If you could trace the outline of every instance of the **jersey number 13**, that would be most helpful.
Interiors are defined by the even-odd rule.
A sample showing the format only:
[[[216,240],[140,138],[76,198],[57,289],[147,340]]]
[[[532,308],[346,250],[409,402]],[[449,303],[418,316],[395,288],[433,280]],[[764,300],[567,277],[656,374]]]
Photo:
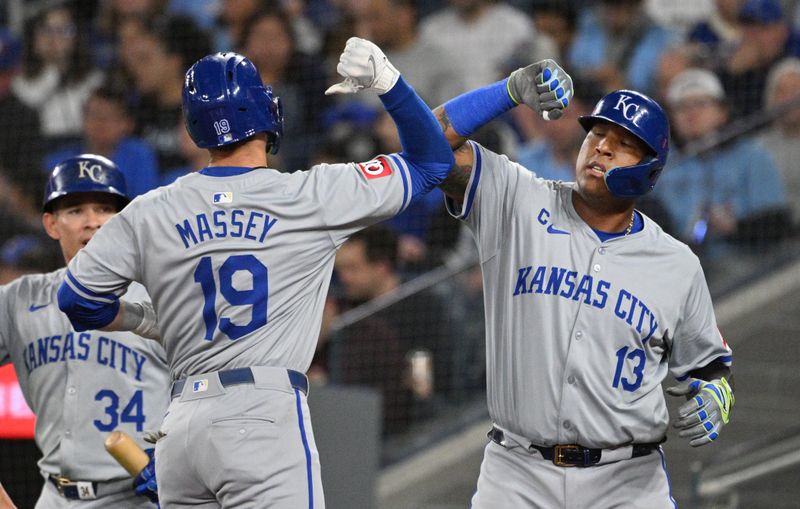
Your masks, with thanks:
[[[206,331],[204,339],[211,341],[217,328],[232,340],[236,340],[267,324],[268,270],[254,255],[233,255],[227,258],[218,269],[219,293],[231,306],[251,306],[251,321],[243,325],[234,324],[228,317],[219,317],[215,305],[217,293],[217,287],[211,257],[206,256],[201,259],[194,272],[194,280],[201,285],[204,298],[203,315]],[[251,289],[239,290],[233,286],[233,275],[240,271],[249,272],[252,280]]]

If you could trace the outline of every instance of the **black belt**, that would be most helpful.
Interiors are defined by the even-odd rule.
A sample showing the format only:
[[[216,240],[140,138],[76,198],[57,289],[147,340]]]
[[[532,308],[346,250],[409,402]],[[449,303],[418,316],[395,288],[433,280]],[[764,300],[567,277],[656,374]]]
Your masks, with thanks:
[[[589,448],[574,444],[562,445],[556,445],[551,447],[547,447],[531,444],[531,447],[539,451],[544,459],[551,461],[557,466],[568,467],[587,467],[595,465],[600,462],[602,455],[603,449]],[[631,458],[639,457],[648,455],[654,450],[658,448],[661,442],[648,443],[631,444],[632,448]],[[501,446],[505,447],[505,436],[503,431],[493,426],[487,436],[494,442]]]
[[[224,387],[241,384],[254,383],[254,376],[251,368],[238,368],[236,369],[227,370],[217,372],[221,385]],[[302,373],[289,369],[287,369],[289,380],[292,387],[298,389],[307,395],[308,391],[308,381],[306,376]],[[185,383],[185,379],[181,379],[173,383],[170,397],[174,398],[182,393]]]
[[[80,500],[97,499],[98,482],[82,481],[73,481],[62,476],[51,475],[47,478],[56,488],[61,496],[73,500]],[[91,484],[91,491],[88,489]]]

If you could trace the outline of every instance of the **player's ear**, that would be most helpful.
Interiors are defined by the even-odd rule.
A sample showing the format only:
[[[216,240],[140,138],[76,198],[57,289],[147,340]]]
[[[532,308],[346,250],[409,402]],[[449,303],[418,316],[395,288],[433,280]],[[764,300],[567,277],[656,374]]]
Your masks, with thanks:
[[[42,214],[42,223],[45,230],[49,237],[55,240],[60,240],[60,234],[56,227],[56,216],[54,213],[46,212]]]

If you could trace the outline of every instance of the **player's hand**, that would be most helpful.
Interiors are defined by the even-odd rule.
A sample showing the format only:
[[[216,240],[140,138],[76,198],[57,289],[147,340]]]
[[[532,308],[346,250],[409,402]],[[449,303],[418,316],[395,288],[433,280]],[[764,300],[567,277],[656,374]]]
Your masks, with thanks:
[[[380,48],[370,41],[352,36],[347,42],[345,48],[340,57],[337,71],[345,80],[330,87],[324,93],[328,95],[340,93],[344,94],[355,93],[362,89],[374,89],[378,94],[382,94],[390,90],[398,80],[400,73],[389,61]]]
[[[154,451],[153,447],[145,450],[150,458],[150,460],[146,467],[134,478],[134,490],[137,495],[145,496],[159,508],[159,502],[157,488],[155,464]]]
[[[732,390],[726,379],[724,378],[707,381],[692,378],[677,386],[668,388],[666,392],[673,396],[685,396],[690,399],[678,409],[678,418],[673,422],[673,426],[679,430],[679,437],[689,438],[691,446],[698,447],[712,442],[716,440],[722,427],[729,422],[730,413],[735,400]]]
[[[555,120],[562,116],[563,110],[567,108],[574,92],[572,79],[554,60],[546,59],[529,65],[512,72],[508,80],[508,90],[511,97],[517,104],[525,104],[535,111],[546,120]]]

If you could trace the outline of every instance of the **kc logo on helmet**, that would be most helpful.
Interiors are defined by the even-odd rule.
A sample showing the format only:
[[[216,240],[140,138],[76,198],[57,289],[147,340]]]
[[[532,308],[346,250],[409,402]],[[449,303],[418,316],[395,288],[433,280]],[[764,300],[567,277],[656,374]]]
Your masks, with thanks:
[[[88,177],[95,182],[100,182],[100,178],[94,174],[97,171],[102,171],[100,164],[92,164],[88,161],[79,161],[79,178],[84,178]]]
[[[638,127],[638,122],[641,117],[638,116],[639,106],[638,104],[628,102],[631,98],[631,96],[625,95],[620,95],[614,109],[618,111],[621,111],[624,117]]]
[[[373,160],[362,163],[358,163],[358,166],[367,179],[372,179],[379,178],[391,175],[392,171],[391,167],[386,159],[381,157]]]

